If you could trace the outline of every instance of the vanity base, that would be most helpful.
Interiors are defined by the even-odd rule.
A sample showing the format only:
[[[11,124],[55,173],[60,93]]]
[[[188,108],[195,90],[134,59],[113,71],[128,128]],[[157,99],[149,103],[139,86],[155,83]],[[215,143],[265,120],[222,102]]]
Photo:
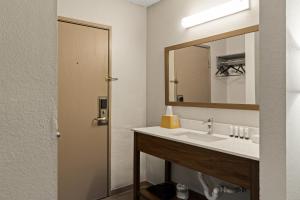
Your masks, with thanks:
[[[171,182],[171,163],[175,163],[197,171],[199,171],[207,175],[215,177],[250,190],[251,196],[251,200],[259,200],[259,163],[258,161],[232,155],[207,149],[177,142],[141,133],[135,131],[134,136],[134,199],[138,200],[142,194],[146,194],[144,190],[140,191],[140,151],[160,158],[166,160],[165,171],[165,182]]]

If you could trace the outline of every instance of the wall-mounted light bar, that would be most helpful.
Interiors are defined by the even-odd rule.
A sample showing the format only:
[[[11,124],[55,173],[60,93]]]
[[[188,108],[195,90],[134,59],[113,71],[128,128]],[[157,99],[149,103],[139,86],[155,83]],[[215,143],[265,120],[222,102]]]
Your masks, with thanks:
[[[232,0],[228,2],[209,9],[194,15],[186,17],[182,19],[182,27],[187,28],[202,24],[207,22],[221,18],[230,15],[243,11],[250,9],[250,0]]]

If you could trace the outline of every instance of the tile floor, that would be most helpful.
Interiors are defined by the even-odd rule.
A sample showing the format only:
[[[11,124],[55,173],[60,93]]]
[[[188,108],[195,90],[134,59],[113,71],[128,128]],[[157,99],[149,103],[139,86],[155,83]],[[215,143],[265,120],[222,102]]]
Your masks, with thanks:
[[[132,191],[129,191],[119,194],[103,199],[104,200],[133,200],[133,193]]]
[[[110,197],[103,199],[101,200],[133,200],[133,191],[129,191],[116,195],[114,195]],[[147,200],[141,197],[139,198],[142,200]]]

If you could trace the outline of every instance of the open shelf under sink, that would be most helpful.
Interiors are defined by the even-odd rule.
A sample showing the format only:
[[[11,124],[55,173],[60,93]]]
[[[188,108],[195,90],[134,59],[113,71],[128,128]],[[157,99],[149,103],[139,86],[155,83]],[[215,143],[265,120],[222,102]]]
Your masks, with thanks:
[[[159,198],[147,190],[147,188],[142,188],[141,187],[140,192],[141,199],[150,200],[160,200]],[[189,200],[207,200],[206,197],[205,197],[202,195],[193,191],[189,190]],[[169,200],[181,200],[175,197]]]

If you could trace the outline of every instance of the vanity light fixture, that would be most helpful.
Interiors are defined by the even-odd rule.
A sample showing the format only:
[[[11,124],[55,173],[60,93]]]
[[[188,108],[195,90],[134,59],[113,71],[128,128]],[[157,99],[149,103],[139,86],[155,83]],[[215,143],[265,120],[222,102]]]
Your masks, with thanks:
[[[185,28],[189,28],[198,25],[211,21],[230,15],[243,11],[250,9],[250,0],[232,0],[228,2],[209,9],[194,15],[183,18],[181,22],[183,27]]]

